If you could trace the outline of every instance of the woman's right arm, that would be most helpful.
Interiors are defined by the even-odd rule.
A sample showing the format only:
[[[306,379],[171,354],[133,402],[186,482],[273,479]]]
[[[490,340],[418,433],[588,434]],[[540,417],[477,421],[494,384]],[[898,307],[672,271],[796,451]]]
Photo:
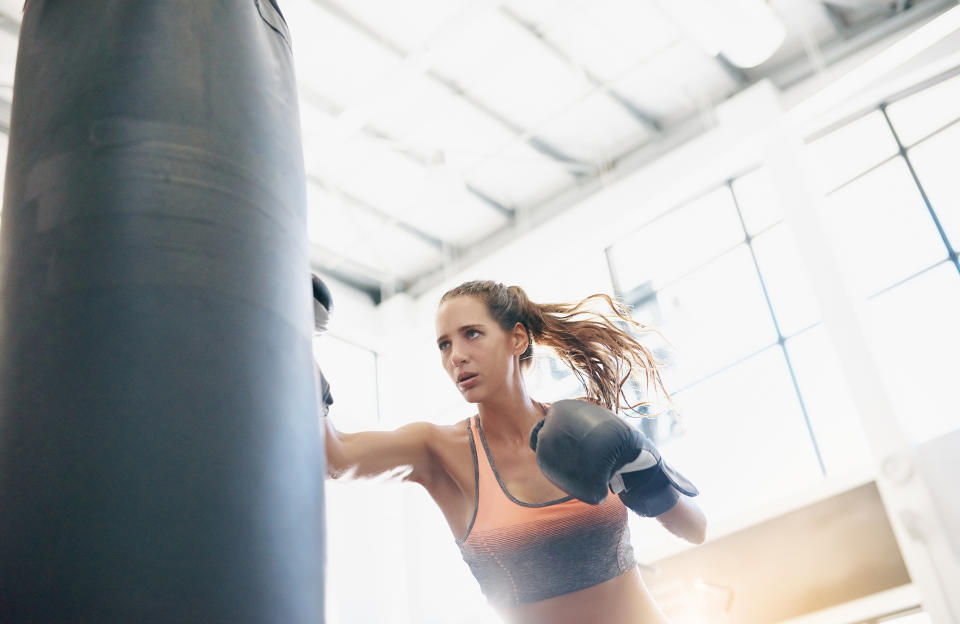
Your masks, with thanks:
[[[425,485],[439,467],[431,448],[431,443],[436,427],[433,423],[421,422],[412,423],[391,431],[371,431],[352,433],[338,432],[329,418],[324,418],[328,477],[336,479],[342,477],[355,478],[370,477],[399,471],[398,477]]]

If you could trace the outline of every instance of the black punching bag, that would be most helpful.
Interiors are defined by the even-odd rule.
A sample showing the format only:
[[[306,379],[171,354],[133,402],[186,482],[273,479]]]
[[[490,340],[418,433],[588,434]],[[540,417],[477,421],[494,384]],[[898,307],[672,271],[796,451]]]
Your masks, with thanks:
[[[312,310],[306,228],[305,180],[289,34],[281,14],[270,0],[27,0],[17,60],[0,251],[0,622],[117,622],[290,623],[323,622],[323,447],[316,406],[311,347]]]

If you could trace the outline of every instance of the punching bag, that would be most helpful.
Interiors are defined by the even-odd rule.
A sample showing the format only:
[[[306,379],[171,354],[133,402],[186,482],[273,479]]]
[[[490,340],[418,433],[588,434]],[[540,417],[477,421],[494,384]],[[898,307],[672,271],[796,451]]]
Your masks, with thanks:
[[[304,168],[289,33],[273,0],[27,0],[19,43],[0,241],[0,622],[251,622],[323,622],[323,449],[313,376]]]

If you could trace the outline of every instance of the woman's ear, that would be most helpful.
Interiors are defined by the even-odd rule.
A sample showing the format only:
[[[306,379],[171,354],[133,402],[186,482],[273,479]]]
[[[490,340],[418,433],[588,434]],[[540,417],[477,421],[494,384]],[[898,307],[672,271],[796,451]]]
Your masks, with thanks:
[[[517,322],[512,330],[511,337],[514,347],[514,353],[519,356],[525,352],[530,342],[530,336],[525,326],[521,323]]]

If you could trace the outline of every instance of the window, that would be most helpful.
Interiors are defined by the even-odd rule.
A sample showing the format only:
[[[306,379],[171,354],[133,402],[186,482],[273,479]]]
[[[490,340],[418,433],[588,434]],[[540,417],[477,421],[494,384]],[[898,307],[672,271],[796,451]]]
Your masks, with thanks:
[[[887,107],[887,113],[901,141],[905,146],[910,147],[947,126],[956,122],[960,114],[957,104],[960,100],[960,76],[955,76],[893,103]]]
[[[791,247],[765,170],[759,169],[674,210],[613,245],[607,255],[615,281],[637,320],[657,328],[663,335],[645,334],[641,339],[665,363],[661,373],[678,410],[639,423],[703,491],[702,506],[714,517],[761,505],[813,484],[824,474],[821,458],[790,364],[776,310],[782,310],[788,331],[796,331],[819,321],[819,312]],[[807,385],[822,396],[830,393],[815,376],[808,376]],[[657,245],[657,253],[650,253],[648,245]]]
[[[828,196],[823,208],[822,221],[840,262],[845,268],[853,289],[863,298],[913,275],[946,257],[946,250],[904,160],[897,157]]]
[[[748,246],[742,243],[735,249],[720,256],[688,276],[659,292],[657,296],[664,318],[660,330],[677,351],[676,364],[664,370],[665,382],[670,387],[677,388],[684,387],[776,341],[776,333]]]
[[[827,475],[860,470],[873,460],[838,357],[821,322],[821,311],[766,171],[761,167],[671,211],[616,242],[606,251],[611,273],[623,299],[633,306],[636,319],[661,329],[666,340],[648,334],[643,340],[665,359],[664,380],[680,411],[669,415],[670,427],[647,423],[669,457],[704,489],[703,507],[722,511],[757,502],[756,494],[767,490],[758,477],[782,497]],[[847,280],[864,306],[864,327],[892,404],[909,435],[919,443],[958,428],[951,379],[960,351],[960,267],[955,246],[960,240],[960,178],[955,171],[960,155],[960,109],[951,104],[960,96],[960,76],[871,111],[812,139],[807,146],[825,199],[820,217]],[[752,475],[747,488],[743,474]]]
[[[761,273],[764,277],[766,286],[776,318],[784,335],[790,335],[820,321],[821,314],[815,293],[800,259],[792,233],[783,224],[779,224],[753,239],[754,250]]]
[[[809,158],[816,165],[814,169],[822,190],[828,192],[890,158],[896,155],[898,147],[896,141],[889,131],[884,115],[879,111],[875,111],[808,143]]]
[[[775,194],[772,181],[767,171],[762,167],[733,181],[732,188],[748,234],[755,235],[782,220],[782,210]]]
[[[823,325],[818,325],[786,340],[786,348],[807,414],[828,475],[855,472],[871,462],[872,454],[863,431],[857,410],[848,389],[840,363]]]
[[[719,516],[756,508],[816,482],[822,475],[790,377],[782,349],[774,346],[691,387],[676,393],[674,399],[679,408],[681,426],[686,434],[661,444],[664,455],[702,490],[700,504],[709,516]]]
[[[960,274],[955,244],[960,238],[960,182],[952,166],[960,155],[960,111],[949,98],[960,94],[960,77],[954,77],[886,105],[848,125],[860,128],[852,135],[846,126],[812,143],[829,142],[835,150],[843,151],[842,138],[848,134],[858,143],[853,152],[877,150],[873,158],[862,155],[849,156],[859,164],[844,169],[850,180],[835,179],[840,185],[827,199],[822,217],[835,249],[859,298],[864,299],[864,330],[885,383],[885,389],[907,435],[918,444],[958,428],[951,391],[950,370],[955,370],[960,344]],[[896,155],[883,161],[891,142],[896,146]],[[832,161],[823,166],[842,166]]]
[[[942,226],[954,252],[960,244],[960,178],[957,174],[957,163],[960,158],[960,122],[955,122],[952,126],[913,148],[909,152],[909,156],[930,202],[933,210]]]
[[[955,384],[960,348],[960,282],[955,266],[949,262],[943,263],[868,301],[865,313],[865,331],[884,379],[890,399],[905,430],[917,444],[957,429],[960,424],[957,417]]]
[[[742,242],[744,235],[731,195],[726,188],[721,188],[660,217],[616,244],[609,251],[615,283],[630,287],[648,281],[654,288],[659,289],[695,269],[710,259]]]

